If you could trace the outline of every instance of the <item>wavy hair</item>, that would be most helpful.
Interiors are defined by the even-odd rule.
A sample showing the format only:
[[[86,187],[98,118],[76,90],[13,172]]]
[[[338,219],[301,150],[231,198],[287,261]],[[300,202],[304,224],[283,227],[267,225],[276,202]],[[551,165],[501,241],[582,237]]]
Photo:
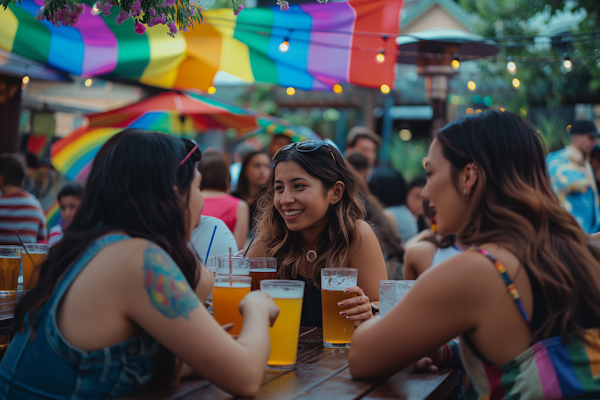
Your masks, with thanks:
[[[471,206],[457,237],[461,242],[476,245],[495,243],[511,251],[519,260],[530,276],[539,282],[548,308],[548,316],[533,334],[533,340],[537,341],[559,334],[565,338],[569,333],[584,339],[584,329],[575,318],[583,311],[596,326],[600,326],[600,252],[590,242],[589,238],[576,221],[560,204],[551,188],[545,162],[545,152],[539,136],[523,119],[509,112],[490,111],[460,119],[443,128],[436,137],[442,147],[443,156],[451,163],[451,178],[457,189],[458,173],[470,162],[476,163],[478,179],[471,196]]]
[[[320,272],[322,268],[341,267],[347,258],[350,245],[358,236],[359,221],[365,218],[364,202],[354,177],[346,165],[342,155],[334,148],[329,149],[324,146],[312,152],[298,152],[295,146],[281,154],[273,161],[271,179],[257,201],[257,236],[265,245],[267,257],[275,257],[278,261],[278,277],[282,279],[292,279],[299,276],[300,260],[304,260],[308,249],[302,240],[300,232],[293,232],[288,229],[284,220],[274,205],[274,190],[275,170],[281,162],[295,162],[309,174],[321,181],[324,195],[338,181],[344,182],[345,188],[341,200],[329,208],[329,222],[326,229],[319,238],[317,252],[319,256],[313,265],[312,276],[305,277],[320,288]]]
[[[148,132],[138,129],[127,129],[115,135],[102,146],[95,158],[86,184],[84,198],[72,222],[61,241],[51,249],[45,262],[41,265],[38,283],[16,306],[14,332],[22,330],[26,313],[34,334],[36,314],[50,298],[61,277],[80,257],[95,240],[111,232],[119,231],[136,238],[143,238],[158,245],[170,255],[182,272],[191,287],[195,287],[199,279],[196,257],[187,246],[189,228],[188,203],[190,186],[194,178],[195,163],[191,158],[178,168],[179,163],[187,154],[186,147],[180,139],[157,132]],[[173,382],[176,378],[175,355],[160,345],[155,356],[153,383]]]

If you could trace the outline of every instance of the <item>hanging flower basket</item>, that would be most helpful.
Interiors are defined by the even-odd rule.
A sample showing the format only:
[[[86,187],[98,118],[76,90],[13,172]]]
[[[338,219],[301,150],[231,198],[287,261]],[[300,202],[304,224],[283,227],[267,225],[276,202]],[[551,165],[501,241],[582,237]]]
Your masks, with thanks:
[[[113,7],[118,6],[119,10],[116,15],[116,23],[120,25],[129,19],[133,19],[133,25],[136,33],[143,34],[147,27],[152,27],[160,24],[168,26],[169,30],[168,34],[173,37],[179,30],[187,32],[194,22],[202,23],[204,9],[198,5],[199,0],[98,0],[93,8],[105,16],[111,15]],[[40,8],[36,17],[39,20],[46,20],[57,26],[66,26],[75,27],[85,10],[84,4],[77,0],[45,0],[45,6]],[[232,7],[234,15],[238,15],[245,7],[236,0],[232,0]],[[286,11],[290,8],[287,0],[275,0],[282,11]],[[0,4],[5,10],[11,1],[20,4],[20,0],[0,0]],[[325,3],[330,0],[316,0],[320,3]]]

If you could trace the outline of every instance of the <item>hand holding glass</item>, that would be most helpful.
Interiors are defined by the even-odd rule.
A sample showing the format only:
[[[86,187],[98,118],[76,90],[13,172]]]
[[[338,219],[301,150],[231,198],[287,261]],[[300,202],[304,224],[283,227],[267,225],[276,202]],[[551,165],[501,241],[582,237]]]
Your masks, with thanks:
[[[358,270],[350,268],[322,268],[321,273],[322,313],[323,333],[323,338],[324,346],[330,348],[343,348],[350,347],[351,339],[354,329],[354,322],[340,315],[340,311],[350,308],[354,306],[339,307],[338,302],[357,296],[357,294],[345,294],[344,289],[351,287],[357,286],[357,280]]]

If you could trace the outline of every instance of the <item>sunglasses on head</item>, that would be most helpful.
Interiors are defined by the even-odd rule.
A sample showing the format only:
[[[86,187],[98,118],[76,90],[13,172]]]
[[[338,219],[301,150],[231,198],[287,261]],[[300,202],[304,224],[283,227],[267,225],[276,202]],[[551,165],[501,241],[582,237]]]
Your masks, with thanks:
[[[202,154],[199,146],[196,141],[189,139],[185,138],[181,138],[185,145],[188,152],[187,154],[179,164],[179,168],[182,165],[191,157],[194,162],[198,162],[202,159]]]
[[[325,142],[321,140],[305,140],[305,141],[289,144],[283,147],[274,154],[271,160],[275,160],[278,156],[296,146],[297,151],[302,153],[313,152],[324,146],[328,149],[335,163],[335,157],[329,145]]]

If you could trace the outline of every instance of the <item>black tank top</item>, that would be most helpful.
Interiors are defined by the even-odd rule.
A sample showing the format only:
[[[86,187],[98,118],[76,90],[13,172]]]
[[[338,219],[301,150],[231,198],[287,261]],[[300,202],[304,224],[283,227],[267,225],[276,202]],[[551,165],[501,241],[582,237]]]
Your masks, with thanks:
[[[305,282],[305,286],[301,320],[301,326],[322,327],[322,313],[321,292],[318,287],[302,276],[298,276],[296,280]]]

